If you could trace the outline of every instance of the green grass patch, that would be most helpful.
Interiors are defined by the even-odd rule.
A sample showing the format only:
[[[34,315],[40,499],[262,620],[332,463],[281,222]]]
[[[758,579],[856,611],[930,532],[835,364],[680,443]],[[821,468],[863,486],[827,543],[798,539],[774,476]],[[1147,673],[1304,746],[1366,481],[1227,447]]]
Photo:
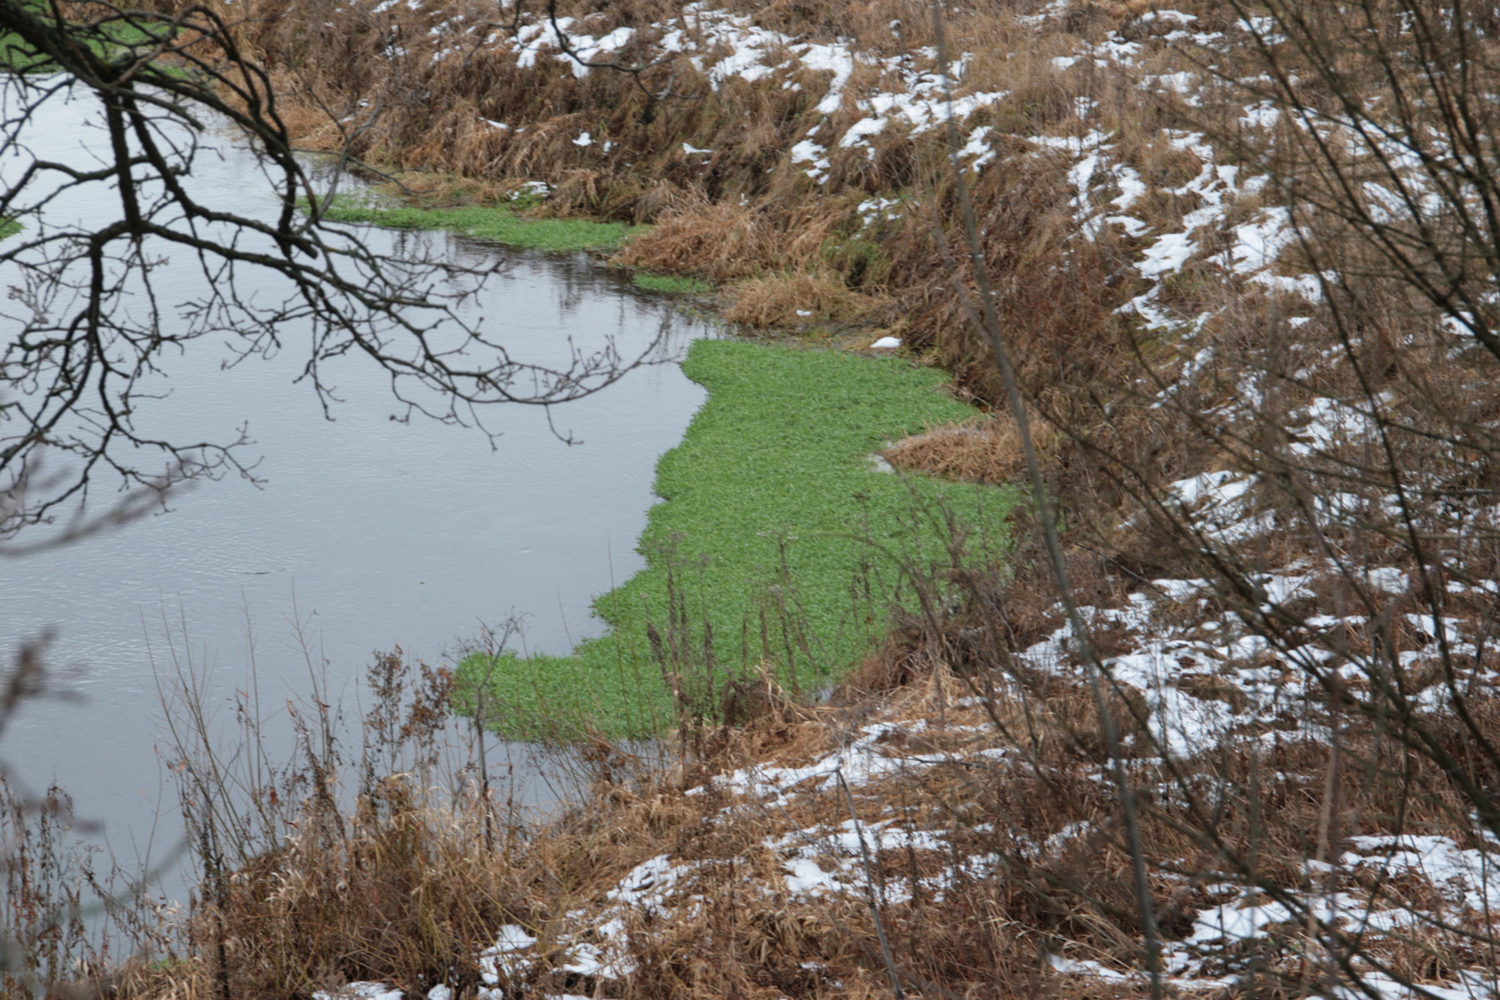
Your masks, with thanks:
[[[658,734],[679,722],[679,705],[713,719],[729,682],[771,668],[788,688],[817,691],[842,677],[887,633],[891,598],[901,589],[903,559],[924,568],[946,564],[949,515],[999,551],[1009,536],[1004,521],[1016,497],[1005,491],[877,470],[870,456],[889,440],[972,413],[942,390],[947,375],[898,360],[730,341],[700,340],[692,346],[682,369],[710,393],[679,445],[658,460],[655,489],[664,502],[652,506],[639,546],[648,566],[625,584],[595,601],[595,611],[613,626],[608,635],[582,643],[572,656],[470,656],[459,668],[472,697],[477,684],[487,692],[485,715],[511,738],[568,739],[589,728],[617,737]]]
[[[638,272],[632,276],[633,283],[644,290],[661,294],[710,294],[715,288],[712,284],[695,278],[658,274],[647,272]]]
[[[151,30],[122,18],[92,25],[79,22],[68,22],[65,29],[72,40],[101,58],[110,59],[122,53],[138,49],[147,50],[172,34],[158,34],[154,29],[166,29],[161,22],[153,19],[150,24]],[[22,73],[55,72],[56,66],[49,57],[35,49],[14,32],[0,31],[0,72]],[[50,27],[56,27],[56,22],[45,0],[22,0],[18,5],[21,11],[36,17]],[[171,69],[162,70],[178,75]]]
[[[442,229],[519,248],[552,252],[613,251],[643,228],[626,224],[573,219],[527,218],[509,206],[470,206],[451,208],[423,208],[383,203],[365,196],[340,196],[328,207],[325,217],[333,221],[371,223],[386,227],[414,229]]]

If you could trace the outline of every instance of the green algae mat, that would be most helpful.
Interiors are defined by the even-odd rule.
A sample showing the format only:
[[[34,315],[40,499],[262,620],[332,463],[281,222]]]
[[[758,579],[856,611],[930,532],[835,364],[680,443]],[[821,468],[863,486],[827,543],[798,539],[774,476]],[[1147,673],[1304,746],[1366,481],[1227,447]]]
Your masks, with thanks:
[[[471,711],[482,692],[484,719],[511,738],[569,740],[591,731],[614,737],[650,736],[673,728],[685,717],[716,721],[731,683],[769,671],[788,689],[815,693],[845,676],[887,633],[892,602],[909,583],[908,567],[928,572],[947,563],[952,525],[962,525],[971,550],[981,542],[992,555],[1006,546],[1005,516],[1017,500],[1013,492],[879,470],[872,454],[900,436],[973,414],[944,390],[947,374],[904,361],[725,340],[701,340],[692,345],[682,369],[710,393],[678,446],[660,457],[654,488],[659,497],[638,546],[648,566],[621,587],[594,600],[595,611],[613,627],[607,635],[580,644],[572,656],[471,655],[460,667]]]
[[[330,221],[374,224],[391,228],[431,230],[445,230],[518,248],[549,252],[614,251],[640,229],[629,224],[578,219],[528,218],[507,205],[448,208],[421,208],[389,203],[364,195],[341,195],[325,208],[324,217]]]

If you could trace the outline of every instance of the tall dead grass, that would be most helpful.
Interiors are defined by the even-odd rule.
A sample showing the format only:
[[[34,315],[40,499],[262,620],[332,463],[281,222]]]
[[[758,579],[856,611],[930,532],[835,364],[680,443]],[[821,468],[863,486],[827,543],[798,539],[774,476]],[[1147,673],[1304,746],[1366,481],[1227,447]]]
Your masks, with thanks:
[[[937,427],[899,441],[884,450],[883,455],[895,467],[915,470],[962,481],[1001,485],[1012,483],[1024,471],[1024,458],[1020,436],[1013,422],[1001,417],[974,423]],[[1033,417],[1032,426],[1039,449],[1049,453],[1057,447],[1056,432],[1042,419]]]

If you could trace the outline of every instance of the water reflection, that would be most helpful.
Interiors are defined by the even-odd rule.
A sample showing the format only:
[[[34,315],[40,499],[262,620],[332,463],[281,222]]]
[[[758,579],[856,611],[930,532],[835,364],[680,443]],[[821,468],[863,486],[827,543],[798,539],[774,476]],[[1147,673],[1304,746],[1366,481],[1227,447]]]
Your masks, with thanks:
[[[602,628],[588,613],[591,598],[622,582],[644,563],[633,549],[650,503],[655,458],[677,442],[704,394],[671,363],[707,327],[631,290],[625,280],[585,261],[508,253],[444,235],[376,232],[370,238],[391,247],[437,248],[462,264],[495,270],[482,291],[463,307],[503,334],[518,356],[543,363],[612,344],[627,358],[650,347],[649,363],[597,395],[560,407],[495,407],[484,415],[494,439],[470,429],[404,417],[382,368],[349,356],[330,369],[340,402],[326,416],[314,391],[297,381],[303,363],[296,329],[284,332],[284,351],[225,368],[221,345],[198,341],[166,363],[162,381],[169,393],[140,416],[162,432],[210,438],[246,425],[262,486],[237,477],[200,483],[173,496],[170,511],[71,547],[0,562],[0,639],[9,650],[47,625],[57,628],[50,662],[63,668],[71,698],[32,704],[6,735],[4,752],[13,772],[37,789],[55,781],[73,794],[81,814],[102,819],[115,852],[128,858],[143,850],[173,799],[155,753],[165,731],[158,673],[190,659],[206,705],[232,738],[236,707],[252,688],[273,719],[322,675],[322,698],[350,701],[373,652],[397,647],[433,662],[452,655],[464,638],[514,613],[524,615],[526,647],[558,653]],[[196,182],[215,185],[243,211],[257,198],[258,167],[244,151],[224,140]],[[517,781],[518,800],[551,795],[530,761],[494,761]],[[74,103],[69,114],[39,124],[59,146],[77,145],[76,118],[92,113]]]

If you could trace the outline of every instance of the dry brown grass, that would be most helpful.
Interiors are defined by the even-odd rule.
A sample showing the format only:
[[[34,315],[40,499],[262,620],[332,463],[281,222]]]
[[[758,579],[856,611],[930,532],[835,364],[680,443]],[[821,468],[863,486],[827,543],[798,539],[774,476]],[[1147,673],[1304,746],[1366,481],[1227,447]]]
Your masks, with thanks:
[[[1015,422],[1003,417],[992,417],[981,422],[938,427],[900,440],[883,451],[883,455],[894,467],[911,469],[962,481],[1000,485],[1010,483],[1025,470],[1025,461],[1021,440]],[[1058,445],[1058,434],[1046,421],[1033,414],[1031,420],[1034,441],[1040,453],[1047,453]]]
[[[442,810],[419,809],[411,800],[410,780],[392,776],[379,791],[380,803],[367,806],[383,815],[353,817],[343,837],[313,829],[237,872],[224,899],[201,906],[196,914],[194,936],[205,944],[216,938],[221,920],[227,942],[224,974],[233,995],[242,997],[273,996],[335,986],[344,980],[391,979],[414,991],[447,976],[456,986],[478,982],[474,959],[492,940],[496,926],[524,917],[528,904],[517,874],[489,860],[479,815],[444,815]],[[215,982],[220,972],[209,962],[203,973]]]
[[[767,274],[738,282],[726,291],[731,303],[723,312],[724,318],[731,322],[757,328],[791,328],[827,322],[856,322],[876,305],[867,298],[852,292],[834,276],[815,273]]]
[[[660,218],[651,231],[634,240],[617,255],[614,262],[627,266],[653,268],[691,275],[720,283],[772,273],[809,269],[817,263],[821,249],[840,220],[841,213],[826,206],[802,206],[805,213],[793,216],[769,206],[754,208],[702,203],[682,208]]]

